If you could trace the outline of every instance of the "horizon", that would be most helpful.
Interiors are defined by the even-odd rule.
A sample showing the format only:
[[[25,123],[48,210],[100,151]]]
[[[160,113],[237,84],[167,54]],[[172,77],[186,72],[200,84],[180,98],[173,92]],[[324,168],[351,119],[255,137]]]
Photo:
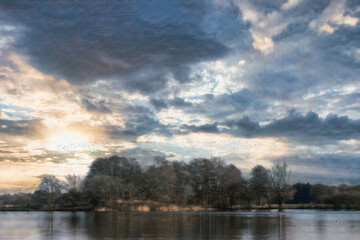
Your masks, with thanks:
[[[136,158],[142,167],[152,164],[155,157],[163,157],[170,161],[189,161],[196,158],[219,157],[228,164],[234,164],[246,177],[254,166],[259,165],[269,168],[275,161],[285,159],[292,172],[294,182],[322,183],[331,185],[344,183],[352,185],[360,185],[360,2],[349,0],[317,1],[306,0],[250,1],[215,0],[209,1],[120,1],[98,2],[89,0],[81,2],[61,1],[1,1],[0,9],[0,193],[36,190],[42,174],[52,174],[61,179],[70,174],[86,175],[94,159],[115,155]]]

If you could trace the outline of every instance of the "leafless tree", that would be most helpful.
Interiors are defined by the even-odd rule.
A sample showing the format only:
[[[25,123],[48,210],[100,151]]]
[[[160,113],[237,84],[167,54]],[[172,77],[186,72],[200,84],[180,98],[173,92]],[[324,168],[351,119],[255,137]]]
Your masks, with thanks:
[[[287,164],[284,160],[280,161],[280,160],[274,163],[272,167],[270,172],[270,176],[271,180],[273,193],[275,198],[278,203],[278,207],[279,211],[282,211],[282,205],[289,197],[290,189],[289,185],[290,181],[290,171]]]
[[[171,164],[165,160],[157,161],[157,164],[149,167],[146,172],[148,194],[152,200],[167,203],[173,203],[176,196],[176,186],[177,176]]]
[[[67,201],[70,202],[72,207],[76,207],[77,206],[80,199],[81,194],[81,190],[83,179],[83,177],[79,175],[74,174],[70,174],[65,177],[66,181],[65,182],[65,187],[67,191]]]
[[[51,208],[52,208],[54,197],[54,196],[56,193],[60,193],[64,186],[62,182],[53,175],[46,174],[41,176],[41,181],[37,189],[39,191],[40,191],[44,192],[48,194],[48,202]]]
[[[79,192],[80,190],[81,185],[83,178],[82,176],[74,174],[70,174],[65,177],[66,181],[66,187],[68,191],[74,191]]]

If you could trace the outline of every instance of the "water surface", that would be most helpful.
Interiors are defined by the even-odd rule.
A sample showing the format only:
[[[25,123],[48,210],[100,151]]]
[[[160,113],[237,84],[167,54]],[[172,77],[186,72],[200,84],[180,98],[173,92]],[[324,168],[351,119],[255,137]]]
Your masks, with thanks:
[[[303,210],[290,210],[283,213],[271,212],[224,212],[202,213],[127,213],[105,212],[0,212],[0,239],[133,239],[292,239],[347,239],[360,239],[360,213],[355,211],[325,211]]]

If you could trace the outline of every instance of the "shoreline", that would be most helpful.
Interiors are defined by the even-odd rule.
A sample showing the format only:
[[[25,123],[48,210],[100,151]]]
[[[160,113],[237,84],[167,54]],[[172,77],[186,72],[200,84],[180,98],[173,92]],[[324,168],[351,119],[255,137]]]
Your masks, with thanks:
[[[138,213],[145,212],[195,212],[224,212],[247,211],[260,211],[258,212],[267,211],[278,211],[278,205],[272,204],[270,209],[268,206],[254,206],[250,208],[242,206],[235,206],[230,209],[224,209],[208,208],[197,206],[181,206],[171,205],[147,206],[148,205],[140,206],[118,206],[113,208],[104,206],[95,208],[90,206],[68,207],[62,207],[54,206],[53,208],[41,207],[13,206],[0,206],[0,212],[25,212],[38,212],[61,211],[72,211],[95,212],[140,212]],[[345,211],[360,211],[358,207],[353,206],[349,206],[335,207],[331,204],[284,204],[282,210],[320,210]]]

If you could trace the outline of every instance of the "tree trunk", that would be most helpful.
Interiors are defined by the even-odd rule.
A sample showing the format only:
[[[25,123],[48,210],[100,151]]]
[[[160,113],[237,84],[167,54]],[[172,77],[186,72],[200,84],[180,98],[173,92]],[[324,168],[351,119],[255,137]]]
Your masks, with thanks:
[[[268,208],[271,209],[271,206],[269,193],[268,191],[266,196],[267,198],[267,200]]]

